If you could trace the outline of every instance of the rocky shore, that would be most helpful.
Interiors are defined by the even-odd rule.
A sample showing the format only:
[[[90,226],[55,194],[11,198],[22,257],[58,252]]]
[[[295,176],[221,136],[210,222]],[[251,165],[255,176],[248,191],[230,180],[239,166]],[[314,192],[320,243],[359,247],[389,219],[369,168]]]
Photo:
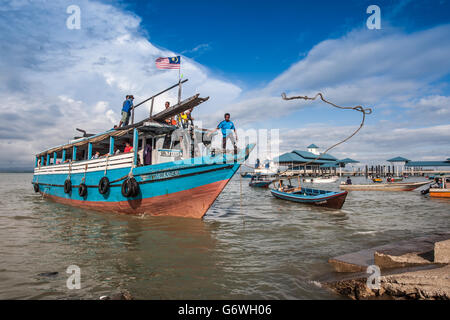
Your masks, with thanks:
[[[324,287],[352,299],[424,299],[431,300],[450,299],[450,233],[440,233],[381,246],[343,255],[328,260],[336,272],[318,280]]]

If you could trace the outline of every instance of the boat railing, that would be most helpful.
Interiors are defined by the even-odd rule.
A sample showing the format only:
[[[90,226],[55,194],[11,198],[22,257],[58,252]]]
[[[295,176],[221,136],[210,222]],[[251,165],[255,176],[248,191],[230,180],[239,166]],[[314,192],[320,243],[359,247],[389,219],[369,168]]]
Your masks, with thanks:
[[[184,79],[186,80],[181,80],[176,84],[164,90],[163,90],[156,94],[146,99],[135,105],[133,105],[131,112],[131,123],[133,126],[134,122],[134,111],[138,106],[142,105],[151,100],[150,112],[149,116],[151,120],[153,115],[154,99],[162,94],[175,88],[178,87],[178,103],[180,103],[181,99],[181,94],[182,84],[188,81],[188,79]]]
[[[34,174],[59,174],[74,173],[83,173],[85,172],[115,169],[131,167],[133,163],[134,157],[134,152],[128,153],[123,153],[116,155],[108,156],[95,159],[76,161],[72,161],[64,163],[46,166],[41,166],[34,169]]]

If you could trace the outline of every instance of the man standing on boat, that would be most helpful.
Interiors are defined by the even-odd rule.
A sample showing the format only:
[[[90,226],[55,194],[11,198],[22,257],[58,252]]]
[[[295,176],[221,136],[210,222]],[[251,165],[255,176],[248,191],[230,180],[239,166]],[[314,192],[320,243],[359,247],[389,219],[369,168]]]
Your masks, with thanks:
[[[119,124],[119,127],[123,126],[127,126],[129,122],[131,111],[131,110],[133,106],[133,102],[134,98],[133,95],[128,95],[127,94],[126,99],[123,103],[123,105],[121,113],[121,120]]]
[[[237,147],[236,143],[238,140],[238,138],[234,124],[230,119],[230,115],[229,113],[225,113],[224,117],[225,119],[218,124],[217,128],[210,132],[208,135],[209,136],[213,133],[220,129],[221,129],[223,138],[222,141],[223,154],[225,155],[226,153],[226,147],[227,139],[230,139],[233,145],[234,149],[234,154],[237,155]],[[232,130],[234,131],[234,136],[232,131]]]

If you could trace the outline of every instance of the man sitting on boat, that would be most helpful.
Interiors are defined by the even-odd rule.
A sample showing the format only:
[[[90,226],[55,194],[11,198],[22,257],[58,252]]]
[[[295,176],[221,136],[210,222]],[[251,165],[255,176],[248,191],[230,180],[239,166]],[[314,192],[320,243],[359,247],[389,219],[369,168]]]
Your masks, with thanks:
[[[237,147],[236,143],[238,140],[238,138],[234,124],[230,119],[230,114],[225,112],[224,119],[226,119],[222,121],[218,124],[217,128],[208,133],[208,136],[220,129],[221,129],[223,138],[222,140],[222,144],[223,154],[226,154],[226,149],[227,139],[230,139],[233,145],[234,149],[234,154],[237,155]],[[234,136],[232,131],[232,130],[234,131]]]
[[[124,153],[134,152],[132,151],[134,151],[132,146],[131,146],[129,142],[126,142],[125,148],[124,149]]]
[[[352,181],[350,177],[348,175],[346,182],[347,185],[351,185],[352,183]]]
[[[177,125],[177,121],[172,117],[171,118],[165,119],[165,122],[169,125]],[[170,107],[170,103],[171,102],[167,101],[165,103],[165,109],[168,109]]]
[[[96,153],[90,158],[93,159],[98,159],[100,156],[100,152],[98,151],[94,152]]]
[[[119,124],[119,127],[123,126],[127,126],[129,122],[131,111],[131,110],[133,106],[133,102],[134,98],[133,95],[128,95],[127,94],[126,99],[123,103],[123,105],[121,113],[121,120]]]

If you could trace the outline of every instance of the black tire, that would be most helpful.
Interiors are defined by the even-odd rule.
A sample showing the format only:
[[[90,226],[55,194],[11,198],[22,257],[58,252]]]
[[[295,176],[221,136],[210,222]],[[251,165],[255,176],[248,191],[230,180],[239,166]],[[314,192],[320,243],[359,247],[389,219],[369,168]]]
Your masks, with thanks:
[[[81,183],[78,188],[78,193],[80,197],[83,197],[87,195],[87,185],[83,183]]]
[[[72,184],[70,179],[66,179],[64,183],[64,192],[66,193],[70,193],[72,189]]]
[[[35,192],[37,192],[35,193],[39,192],[39,184],[37,183],[35,183],[33,187]]]
[[[136,197],[139,193],[139,185],[135,178],[133,176],[130,180],[130,182],[132,185],[133,195],[131,196]]]
[[[139,190],[139,186],[137,182],[133,176],[132,178],[128,178],[122,183],[122,187],[121,191],[123,196],[126,197],[134,197],[138,194]]]
[[[98,187],[100,194],[105,194],[109,191],[110,185],[109,179],[105,176],[106,177],[102,177],[99,183]]]

